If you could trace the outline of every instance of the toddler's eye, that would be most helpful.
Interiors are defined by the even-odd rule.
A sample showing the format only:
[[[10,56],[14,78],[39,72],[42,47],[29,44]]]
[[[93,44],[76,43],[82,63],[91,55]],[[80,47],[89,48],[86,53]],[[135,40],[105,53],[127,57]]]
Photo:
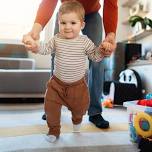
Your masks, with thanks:
[[[60,22],[60,24],[65,25],[67,23],[63,22]]]
[[[73,23],[73,25],[77,23],[75,22],[71,22],[72,25]]]

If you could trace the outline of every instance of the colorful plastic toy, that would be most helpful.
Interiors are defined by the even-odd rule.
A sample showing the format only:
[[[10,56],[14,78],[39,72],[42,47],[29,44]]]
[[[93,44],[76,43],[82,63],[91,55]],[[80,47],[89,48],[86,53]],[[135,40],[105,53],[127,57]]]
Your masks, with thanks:
[[[140,99],[142,100],[138,100],[137,104],[139,105],[152,107],[152,99]]]
[[[102,106],[106,108],[113,108],[113,101],[110,99],[104,99],[106,100],[102,101]]]

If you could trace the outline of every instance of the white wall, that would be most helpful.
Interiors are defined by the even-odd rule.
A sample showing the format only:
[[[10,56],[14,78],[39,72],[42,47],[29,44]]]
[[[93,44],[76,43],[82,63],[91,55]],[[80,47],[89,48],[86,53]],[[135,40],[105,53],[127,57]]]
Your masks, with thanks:
[[[117,42],[118,42],[122,41],[128,37],[128,33],[130,32],[130,27],[126,25],[122,24],[122,23],[129,15],[128,8],[124,7],[122,7],[122,5],[124,2],[124,0],[118,0],[118,22],[117,31],[117,35],[116,39],[117,37]]]
[[[120,41],[127,40],[127,37],[132,34],[132,28],[131,26],[127,24],[127,25],[122,24],[122,23],[129,15],[129,9],[131,8],[123,7],[122,8],[122,4],[126,1],[129,1],[127,0],[118,0],[118,6],[119,10],[118,15],[118,22],[117,37],[117,41]],[[149,13],[145,16],[147,16],[151,18],[152,18],[152,1],[150,0],[144,0],[148,2]],[[136,41],[139,43],[148,43],[152,41],[152,36],[149,36],[144,38],[141,40]],[[141,1],[143,0],[138,0]]]

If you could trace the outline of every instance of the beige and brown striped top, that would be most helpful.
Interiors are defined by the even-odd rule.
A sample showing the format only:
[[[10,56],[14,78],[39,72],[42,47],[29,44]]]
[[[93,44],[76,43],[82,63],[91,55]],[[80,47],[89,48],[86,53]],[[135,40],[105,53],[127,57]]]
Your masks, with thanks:
[[[59,79],[64,82],[70,83],[73,82],[80,80],[83,76],[84,78],[86,67],[86,61],[87,57],[92,60],[97,62],[101,61],[104,56],[102,52],[100,50],[98,46],[97,48],[94,44],[87,36],[83,35],[79,35],[77,38],[73,39],[67,39],[61,38],[59,34],[57,34],[46,43],[41,43],[39,50],[39,54],[47,55],[48,54],[55,53],[55,62],[54,75]]]

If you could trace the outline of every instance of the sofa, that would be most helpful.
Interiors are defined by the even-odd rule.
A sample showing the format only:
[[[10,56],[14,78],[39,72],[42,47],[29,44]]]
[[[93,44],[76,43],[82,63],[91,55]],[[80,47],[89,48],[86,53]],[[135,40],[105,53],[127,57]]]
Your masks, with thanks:
[[[46,83],[48,80],[50,76],[50,69],[36,69],[35,66],[35,60],[28,57],[28,56],[27,52],[22,44],[8,44],[0,43],[0,98],[43,98],[44,96],[45,91],[46,87]]]

